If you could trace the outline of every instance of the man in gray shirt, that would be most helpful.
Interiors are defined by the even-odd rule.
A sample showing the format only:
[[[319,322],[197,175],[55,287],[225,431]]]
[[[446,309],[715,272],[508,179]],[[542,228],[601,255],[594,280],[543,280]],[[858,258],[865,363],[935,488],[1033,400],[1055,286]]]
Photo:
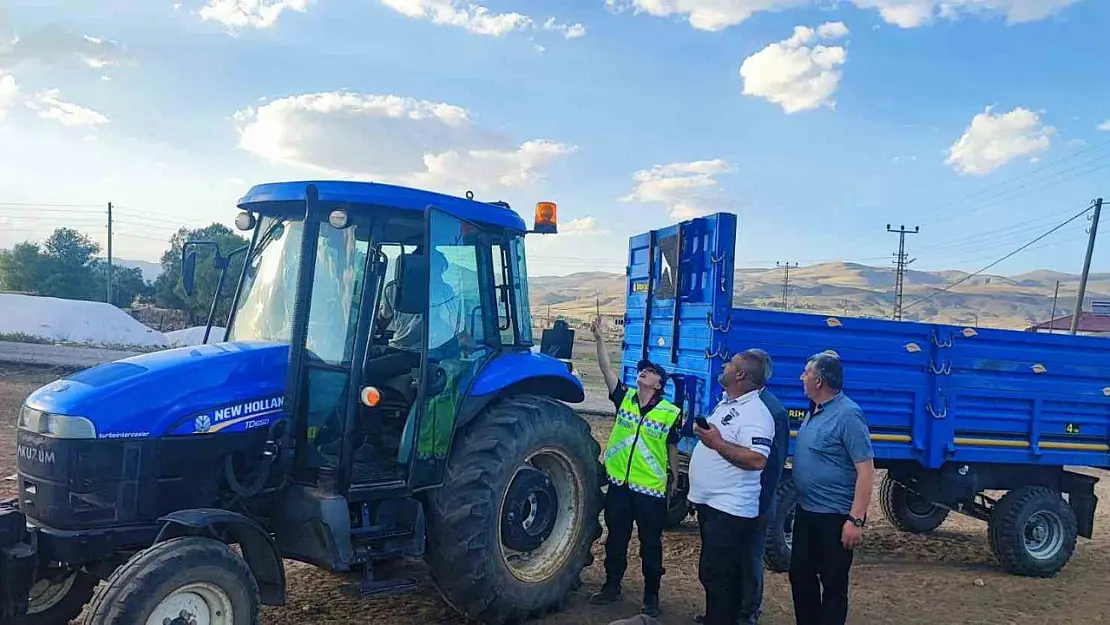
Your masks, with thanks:
[[[811,403],[811,411],[800,427],[797,438],[793,466],[793,478],[799,497],[794,519],[790,577],[797,625],[832,625],[845,623],[848,609],[849,574],[855,549],[861,541],[875,478],[871,440],[866,420],[859,406],[843,394],[844,371],[839,358],[826,352],[811,357],[801,378],[805,392]]]

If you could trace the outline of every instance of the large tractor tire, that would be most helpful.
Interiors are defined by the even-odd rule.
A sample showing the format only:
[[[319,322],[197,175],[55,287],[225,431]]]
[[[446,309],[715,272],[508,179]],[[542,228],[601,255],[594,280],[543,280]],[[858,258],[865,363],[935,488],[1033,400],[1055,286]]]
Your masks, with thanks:
[[[82,570],[78,570],[64,577],[53,580],[46,579],[38,580],[31,590],[29,598],[28,613],[17,621],[18,625],[67,625],[79,616],[85,605],[91,600],[98,581],[96,577]]]
[[[245,561],[221,542],[204,537],[182,537],[163,542],[138,553],[116,571],[95,595],[85,618],[85,625],[140,625],[148,623],[203,623],[207,625],[258,625],[260,600],[257,583]]]
[[[533,618],[561,608],[569,592],[580,586],[580,572],[592,563],[591,547],[601,534],[600,448],[586,423],[564,404],[541,396],[519,395],[495,402],[457,435],[448,462],[443,485],[429,494],[427,559],[434,582],[450,605],[473,620],[494,625]]]
[[[768,523],[764,554],[764,564],[770,570],[781,573],[789,571],[791,559],[794,518],[798,497],[792,478],[789,473],[784,472],[776,491],[772,508],[773,512]]]
[[[992,513],[989,530],[993,549],[1004,570],[1013,574],[1030,577],[1052,578],[1070,561],[1077,539],[1077,521],[1071,505],[1057,492],[1047,488],[1029,486],[1007,492],[999,501]]]
[[[901,531],[916,534],[925,534],[933,531],[943,523],[949,511],[945,508],[933,504],[894,480],[888,472],[880,485],[880,505],[884,515],[894,527]]]

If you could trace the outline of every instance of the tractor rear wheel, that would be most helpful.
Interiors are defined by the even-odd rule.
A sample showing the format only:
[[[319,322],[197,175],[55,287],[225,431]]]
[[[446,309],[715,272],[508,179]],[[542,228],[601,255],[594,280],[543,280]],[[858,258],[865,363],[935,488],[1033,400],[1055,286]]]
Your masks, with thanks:
[[[79,616],[84,607],[91,599],[98,581],[96,577],[83,570],[77,570],[62,578],[37,580],[30,593],[27,615],[18,620],[18,625],[66,625]]]
[[[138,553],[116,571],[95,595],[85,618],[85,625],[159,625],[184,623],[202,625],[257,625],[259,621],[259,591],[257,583],[245,561],[221,542],[204,537],[181,537],[162,542]]]
[[[482,623],[498,624],[535,617],[561,608],[567,595],[579,585],[580,572],[592,563],[591,546],[601,535],[599,518],[601,509],[599,446],[586,423],[564,404],[544,397],[520,395],[498,401],[456,435],[442,486],[429,494],[427,558],[434,581],[449,604],[465,615]]]
[[[933,504],[896,481],[887,473],[884,477],[880,487],[880,505],[884,515],[893,526],[901,531],[916,534],[925,534],[933,531],[943,523],[949,511],[945,508]]]

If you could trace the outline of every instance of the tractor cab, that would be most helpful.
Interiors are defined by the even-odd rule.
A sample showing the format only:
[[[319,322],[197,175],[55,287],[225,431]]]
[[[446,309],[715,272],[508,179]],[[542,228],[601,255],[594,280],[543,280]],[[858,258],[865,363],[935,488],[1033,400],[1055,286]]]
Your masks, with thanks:
[[[240,200],[236,226],[252,234],[248,247],[226,253],[209,242],[187,242],[182,253],[182,289],[191,293],[202,248],[221,272],[216,301],[225,282],[236,281],[225,334],[207,344],[136,356],[83,371],[39,389],[25,400],[17,432],[19,500],[0,504],[0,620],[15,616],[28,625],[62,625],[84,610],[87,625],[133,622],[256,622],[260,604],[281,605],[285,600],[284,559],[295,559],[335,572],[362,571],[355,593],[363,597],[411,587],[410,582],[376,576],[375,565],[404,556],[425,557],[436,586],[459,611],[482,622],[503,623],[556,609],[576,585],[600,530],[599,447],[588,426],[567,404],[584,400],[582,384],[559,359],[533,351],[524,244],[526,234],[556,232],[556,205],[540,202],[532,230],[506,205],[386,185],[349,182],[290,182],[255,186]],[[242,272],[229,277],[230,257],[245,253]]]

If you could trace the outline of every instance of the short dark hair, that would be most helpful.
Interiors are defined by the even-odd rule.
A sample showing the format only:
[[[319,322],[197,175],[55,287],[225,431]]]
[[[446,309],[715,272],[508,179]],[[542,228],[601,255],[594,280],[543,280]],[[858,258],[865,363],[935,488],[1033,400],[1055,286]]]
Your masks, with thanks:
[[[842,390],[844,381],[844,372],[842,363],[838,357],[827,352],[821,352],[810,357],[808,362],[812,364],[815,375],[821,380],[832,390]]]
[[[771,379],[773,372],[773,362],[769,354],[764,350],[756,348],[752,348],[744,351],[745,354],[750,354],[763,362],[764,368],[764,384]]]
[[[748,352],[742,352],[735,355],[731,360],[732,364],[739,370],[744,372],[746,377],[756,386],[760,388],[764,387],[766,382],[765,375],[765,363],[758,355]]]

